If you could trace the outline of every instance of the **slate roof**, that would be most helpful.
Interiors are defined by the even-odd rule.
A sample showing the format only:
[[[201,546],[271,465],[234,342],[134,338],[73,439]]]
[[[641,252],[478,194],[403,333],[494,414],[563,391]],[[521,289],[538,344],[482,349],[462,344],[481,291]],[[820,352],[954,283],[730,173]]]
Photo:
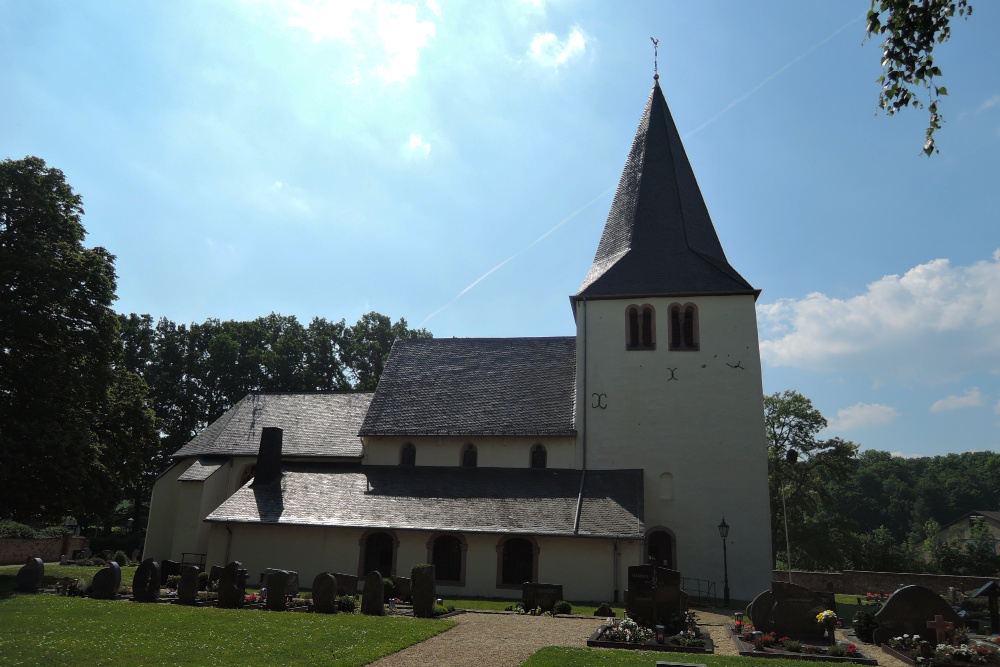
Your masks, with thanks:
[[[256,487],[247,484],[211,513],[205,521],[343,527],[545,535],[573,535],[582,472],[578,470],[293,464],[284,466],[282,480]],[[644,536],[643,513],[643,478],[641,470],[587,471],[579,534],[583,536],[640,539]]]
[[[575,297],[591,298],[642,295],[751,294],[759,293],[728,263],[661,89],[656,82],[649,97],[623,171],[593,264]]]
[[[205,481],[228,460],[224,457],[202,457],[197,460],[183,473],[178,477],[178,481],[184,482],[191,481]]]
[[[361,435],[575,435],[574,421],[576,358],[576,343],[574,337],[549,337],[545,338],[465,338],[397,339],[393,346],[369,409],[360,430]]]
[[[357,432],[372,398],[372,392],[319,392],[314,393],[256,393],[248,395],[176,452],[173,457],[214,455],[218,456],[257,455],[262,428],[270,426],[283,428],[282,456],[361,457],[362,444]]]

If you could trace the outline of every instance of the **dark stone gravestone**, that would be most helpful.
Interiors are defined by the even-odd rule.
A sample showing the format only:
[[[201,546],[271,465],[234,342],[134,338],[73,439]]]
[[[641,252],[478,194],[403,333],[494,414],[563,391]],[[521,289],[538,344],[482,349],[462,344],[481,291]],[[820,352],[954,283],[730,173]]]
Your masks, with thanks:
[[[111,561],[108,566],[98,571],[95,575],[92,582],[93,591],[92,589],[91,597],[98,599],[115,599],[118,593],[121,583],[121,571],[119,566],[116,562]]]
[[[362,594],[362,599],[361,612],[366,615],[375,616],[380,616],[385,615],[384,606],[384,586],[382,580],[382,575],[377,571],[372,571],[365,577],[364,588]],[[416,616],[416,598],[414,601],[414,613]]]
[[[221,570],[218,586],[218,607],[228,609],[243,608],[245,600],[245,592],[247,577],[247,570],[241,568],[241,563],[237,561],[232,561]]]
[[[150,558],[143,560],[137,568],[133,578],[133,600],[137,602],[154,602],[158,600],[160,592],[161,581],[160,564],[151,558]]]
[[[177,591],[179,604],[191,605],[196,604],[199,587],[199,580],[198,576],[201,570],[199,566],[191,565],[185,565],[182,569],[180,577],[180,582]]]
[[[628,590],[626,598],[626,610],[629,617],[648,627],[658,624],[668,623],[674,615],[682,611],[681,577],[679,571],[647,564],[628,567]]]
[[[605,602],[600,605],[594,612],[594,616],[596,616],[612,618],[616,617],[616,613],[609,604]]]
[[[771,613],[774,605],[774,597],[771,590],[765,590],[758,595],[748,606],[746,610],[746,614],[754,628],[768,634],[775,629]]]
[[[436,600],[435,566],[427,564],[419,564],[411,567],[411,585],[412,605],[414,617],[432,618]],[[367,593],[367,581],[366,579],[365,593]]]
[[[522,586],[522,603],[526,610],[532,610],[540,607],[543,612],[552,612],[557,601],[563,600],[563,590],[561,585],[529,582],[525,582]]]
[[[297,573],[289,571],[273,569],[269,568],[266,573],[265,584],[267,590],[266,603],[265,608],[274,611],[284,611],[286,608],[286,598],[289,594],[288,591],[294,575],[295,583],[295,589],[297,592]]]
[[[341,573],[331,573],[335,576],[338,585],[337,594],[338,596],[342,595],[357,596],[359,578],[357,576]]]
[[[42,586],[44,574],[44,564],[41,558],[33,557],[28,557],[24,566],[19,569],[16,579],[16,588],[17,592],[33,593],[37,592]]]
[[[793,636],[824,636],[827,630],[816,621],[816,616],[828,608],[836,613],[836,604],[827,593],[820,594],[800,585],[786,582],[773,581],[771,590],[774,600],[772,609],[773,629],[778,635]]]
[[[217,587],[217,585],[220,580],[221,574],[224,568],[223,566],[214,565],[209,569],[208,585],[208,589],[212,590]]]
[[[181,565],[179,562],[166,559],[160,562],[161,586],[166,584],[167,580],[170,576],[181,575]]]
[[[281,572],[286,575],[284,591],[284,595],[293,597],[298,595],[299,591],[299,584],[297,572],[267,568],[261,576],[262,585],[267,586],[269,593],[271,589],[270,585],[266,583],[268,575],[275,572]]]
[[[314,612],[328,614],[337,612],[336,596],[337,592],[337,580],[335,576],[328,572],[324,572],[317,575],[313,581],[312,590],[313,608]]]
[[[408,602],[412,600],[411,583],[411,579],[404,577],[392,577],[395,587],[395,591],[394,596],[399,599]]]
[[[905,634],[918,635],[924,640],[936,644],[937,639],[935,630],[927,627],[927,622],[932,621],[940,614],[944,621],[953,623],[955,627],[962,625],[961,620],[950,604],[934,591],[918,585],[909,585],[899,589],[891,595],[880,610],[874,616],[879,625],[873,634],[874,643],[880,645],[895,637]]]

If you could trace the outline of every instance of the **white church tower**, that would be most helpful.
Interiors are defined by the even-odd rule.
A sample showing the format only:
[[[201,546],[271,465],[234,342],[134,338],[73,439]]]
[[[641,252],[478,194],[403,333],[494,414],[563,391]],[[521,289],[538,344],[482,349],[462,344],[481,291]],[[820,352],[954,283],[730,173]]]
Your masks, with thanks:
[[[577,397],[578,467],[588,470],[639,468],[644,469],[644,520],[646,537],[641,560],[652,558],[689,578],[718,582],[716,594],[723,599],[724,559],[720,522],[728,524],[728,578],[732,598],[748,600],[769,587],[772,566],[760,357],[755,311],[756,290],[728,263],[658,82],[649,97],[623,171],[592,266],[577,294],[571,297],[577,325]]]

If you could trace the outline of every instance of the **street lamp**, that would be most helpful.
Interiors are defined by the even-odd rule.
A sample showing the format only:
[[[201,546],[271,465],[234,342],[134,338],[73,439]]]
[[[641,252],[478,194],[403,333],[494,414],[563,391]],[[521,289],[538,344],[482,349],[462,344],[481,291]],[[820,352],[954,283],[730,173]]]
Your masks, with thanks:
[[[724,565],[724,606],[728,608],[730,604],[730,593],[728,581],[728,574],[727,553],[726,538],[728,537],[729,527],[724,518],[722,520],[718,527],[720,535],[723,541]]]

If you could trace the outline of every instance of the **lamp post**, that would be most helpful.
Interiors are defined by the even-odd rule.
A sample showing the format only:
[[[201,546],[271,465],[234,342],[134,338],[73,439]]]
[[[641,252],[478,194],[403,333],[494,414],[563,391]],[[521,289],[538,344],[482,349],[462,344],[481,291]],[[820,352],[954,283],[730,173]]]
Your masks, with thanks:
[[[728,581],[728,575],[727,552],[726,540],[728,536],[729,527],[724,518],[722,520],[718,527],[720,535],[723,541],[724,565],[724,606],[728,608],[730,604],[730,593]]]

